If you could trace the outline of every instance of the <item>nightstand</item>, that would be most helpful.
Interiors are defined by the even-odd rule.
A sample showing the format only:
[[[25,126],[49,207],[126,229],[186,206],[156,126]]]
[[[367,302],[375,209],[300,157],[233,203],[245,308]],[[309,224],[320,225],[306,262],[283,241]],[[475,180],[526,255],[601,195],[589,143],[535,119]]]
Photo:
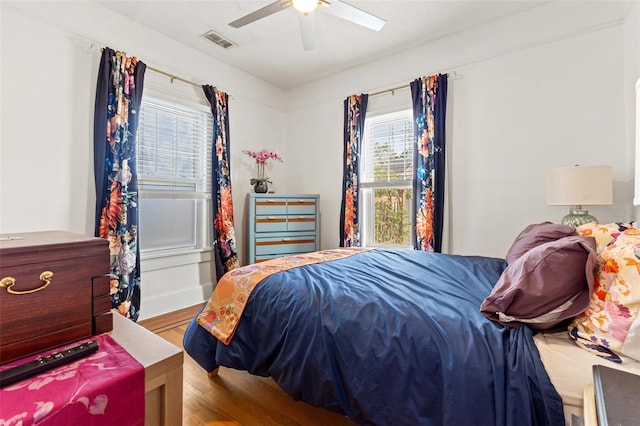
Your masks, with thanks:
[[[594,382],[585,388],[583,401],[584,426],[640,426],[640,375],[602,365],[593,365]]]
[[[594,387],[592,382],[585,387],[583,395],[583,426],[598,426],[597,420],[596,407],[594,393]]]
[[[114,311],[113,318],[113,329],[110,336],[119,344],[145,368],[145,425],[151,426],[164,425],[182,425],[183,382],[183,351],[179,348]]]

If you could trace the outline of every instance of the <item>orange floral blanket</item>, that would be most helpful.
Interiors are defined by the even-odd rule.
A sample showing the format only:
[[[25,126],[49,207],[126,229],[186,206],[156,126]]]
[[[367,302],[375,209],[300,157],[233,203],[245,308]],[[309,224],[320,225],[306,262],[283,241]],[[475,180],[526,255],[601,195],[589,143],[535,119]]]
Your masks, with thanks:
[[[327,250],[292,256],[281,257],[257,264],[250,265],[229,271],[221,278],[214,290],[206,307],[198,316],[197,320],[199,324],[207,330],[225,345],[229,344],[234,334],[241,316],[251,292],[265,278],[276,273],[298,267],[345,258],[370,249],[355,247],[353,248],[342,248]]]

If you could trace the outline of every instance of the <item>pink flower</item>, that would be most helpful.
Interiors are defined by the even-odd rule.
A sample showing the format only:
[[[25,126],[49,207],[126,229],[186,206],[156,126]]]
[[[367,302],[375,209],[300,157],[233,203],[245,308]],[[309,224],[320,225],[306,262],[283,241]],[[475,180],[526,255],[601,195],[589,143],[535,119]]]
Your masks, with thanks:
[[[283,160],[281,156],[275,151],[266,149],[256,152],[248,150],[241,151],[255,160],[257,164],[262,164],[262,165],[266,164],[269,159],[277,160],[282,162]]]

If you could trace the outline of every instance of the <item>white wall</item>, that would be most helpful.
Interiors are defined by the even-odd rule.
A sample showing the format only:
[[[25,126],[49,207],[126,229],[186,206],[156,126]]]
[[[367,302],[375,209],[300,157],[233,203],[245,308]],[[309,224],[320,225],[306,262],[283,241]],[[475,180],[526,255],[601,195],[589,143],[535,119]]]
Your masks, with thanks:
[[[335,160],[342,157],[342,100],[352,93],[367,93],[408,83],[415,78],[433,73],[455,71],[458,77],[450,80],[448,102],[448,141],[450,205],[450,252],[458,254],[478,254],[503,257],[518,232],[528,224],[548,220],[558,222],[570,208],[545,206],[544,175],[548,168],[577,164],[609,164],[614,167],[614,206],[589,208],[600,221],[631,220],[633,213],[631,203],[633,167],[629,159],[633,152],[633,143],[625,132],[625,98],[631,94],[623,82],[625,61],[625,42],[624,10],[620,4],[607,3],[555,2],[461,33],[450,36],[288,91],[289,141],[295,141],[289,152],[295,156],[294,167],[288,169],[293,191],[321,193],[322,225],[322,247],[338,246],[340,197],[342,165]]]
[[[634,140],[636,137],[635,148],[635,155],[628,157],[636,174],[634,191],[635,195],[635,199],[640,200],[640,155],[638,155],[640,144],[640,129],[635,128],[640,125],[640,113],[637,109],[638,104],[634,96],[634,89],[640,80],[640,2],[636,1],[632,5],[629,13],[625,21],[624,29],[625,51],[625,76],[624,81],[626,97],[625,99],[626,121],[626,136],[628,140]],[[637,206],[634,210],[634,217],[637,221],[640,217],[640,213]]]
[[[59,229],[92,234],[94,204],[92,134],[95,85],[100,53],[91,44],[124,50],[150,65],[198,82],[213,84],[233,95],[230,106],[234,209],[241,259],[245,259],[245,198],[255,166],[240,150],[270,147],[280,150],[286,161],[269,169],[276,192],[321,194],[322,248],[337,247],[342,169],[342,102],[349,94],[386,89],[435,72],[457,71],[449,86],[449,143],[451,207],[451,252],[503,256],[518,231],[529,223],[547,220],[558,221],[569,209],[545,206],[543,189],[544,173],[548,168],[565,165],[606,163],[614,166],[615,205],[590,209],[601,221],[626,220],[636,216],[631,205],[633,173],[633,88],[628,85],[638,77],[640,57],[638,42],[640,20],[637,2],[624,11],[609,3],[554,2],[505,19],[402,52],[286,92],[136,24],[94,3],[78,2],[0,2],[1,46],[0,233]],[[207,298],[212,286],[210,259],[206,253],[169,259],[147,259],[143,262],[142,319],[197,303]]]
[[[230,113],[232,179],[238,242],[244,241],[244,198],[249,189],[249,179],[255,175],[255,165],[241,153],[242,149],[259,149],[265,146],[285,150],[284,132],[286,116],[283,91],[240,70],[206,56],[151,30],[142,27],[94,3],[82,2],[4,2],[0,3],[1,26],[1,125],[0,174],[0,233],[11,233],[58,229],[92,235],[95,197],[93,182],[93,108],[100,55],[99,47],[106,46],[137,56],[148,65],[196,82],[211,84],[231,94]],[[166,259],[142,259],[141,319],[195,304],[207,299],[215,281],[210,253],[195,253]],[[177,82],[175,89],[203,97],[199,89]],[[271,174],[275,183],[284,181],[284,168],[274,169]],[[148,70],[146,82],[158,81],[161,77]],[[246,250],[241,250],[241,260]]]

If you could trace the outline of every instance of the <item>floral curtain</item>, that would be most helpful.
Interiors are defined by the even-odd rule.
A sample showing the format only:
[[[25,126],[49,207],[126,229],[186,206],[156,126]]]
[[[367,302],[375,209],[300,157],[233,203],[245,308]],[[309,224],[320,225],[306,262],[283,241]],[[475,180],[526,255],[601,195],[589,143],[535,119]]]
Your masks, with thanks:
[[[414,248],[420,250],[441,252],[443,227],[445,176],[445,128],[447,89],[447,74],[440,74],[414,80],[410,85],[412,94],[414,126],[416,140],[413,165],[416,172],[413,179],[413,189],[416,215]]]
[[[212,180],[214,221],[213,232],[214,251],[216,267],[216,275],[218,280],[228,271],[239,267],[235,236],[233,208],[231,184],[229,130],[228,94],[208,85],[203,85],[203,92],[210,103],[214,121],[213,145],[212,154]]]
[[[342,200],[340,222],[340,247],[353,247],[360,246],[360,238],[358,206],[359,182],[358,175],[361,144],[364,132],[364,125],[368,99],[368,94],[352,95],[344,101],[344,138]]]
[[[127,57],[125,52],[116,52],[107,47],[103,49],[98,76],[94,116],[94,176],[96,193],[95,236],[109,240],[111,277],[111,297],[112,307],[116,308],[121,314],[135,321],[138,319],[140,307],[140,272],[138,228],[138,196],[136,162],[136,139],[141,98],[146,65],[135,57]]]

